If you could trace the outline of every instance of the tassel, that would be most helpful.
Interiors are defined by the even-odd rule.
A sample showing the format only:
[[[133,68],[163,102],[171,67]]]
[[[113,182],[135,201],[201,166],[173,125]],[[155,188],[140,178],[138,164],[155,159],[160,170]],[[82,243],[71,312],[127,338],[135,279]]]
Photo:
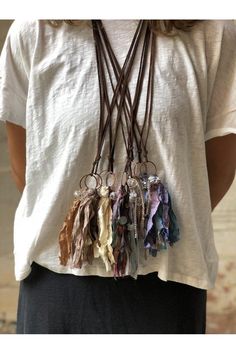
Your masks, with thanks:
[[[151,256],[156,256],[157,252],[157,243],[158,231],[156,228],[156,223],[154,223],[154,219],[156,215],[158,208],[160,204],[159,193],[160,181],[158,177],[156,176],[150,176],[148,179],[148,194],[146,198],[146,235],[144,241],[144,246],[149,249],[149,253],[153,255]],[[159,221],[161,220],[157,220],[155,221]]]
[[[179,235],[180,235],[179,229],[176,217],[172,208],[172,205],[170,195],[169,196],[169,217],[170,221],[169,228],[169,243],[171,246],[180,239]]]
[[[124,276],[127,263],[131,250],[130,244],[128,236],[129,211],[129,197],[123,185],[121,185],[117,195],[117,199],[113,206],[112,227],[113,232],[112,233],[112,245],[114,258],[115,262],[114,269],[114,278]]]
[[[76,216],[72,233],[72,241],[74,245],[73,266],[77,268],[81,268],[84,261],[91,264],[94,257],[93,251],[94,241],[99,242],[98,237],[97,216],[97,212],[99,197],[97,190],[89,189],[84,192],[83,198],[79,206],[78,212]]]
[[[160,187],[160,198],[162,205],[162,209],[159,210],[159,214],[162,218],[163,222],[162,228],[160,231],[160,235],[163,242],[166,242],[171,246],[176,242],[179,240],[179,228],[178,226],[176,217],[172,208],[171,198],[166,188],[161,184]]]
[[[143,209],[143,222],[141,230],[142,234],[142,238],[145,238],[146,234],[148,219],[149,219],[150,205],[149,195],[148,188],[149,187],[148,174],[146,173],[141,173],[139,177],[142,188]]]
[[[75,198],[71,207],[66,217],[59,234],[60,257],[60,264],[66,266],[70,258],[71,266],[75,268],[81,268],[85,263],[92,264],[94,257],[101,257],[107,271],[113,270],[114,278],[118,277],[122,277],[127,274],[137,278],[137,273],[139,261],[139,238],[143,240],[145,255],[147,250],[153,257],[157,256],[158,251],[166,249],[168,245],[171,246],[179,240],[179,229],[175,215],[173,210],[170,196],[167,189],[156,175],[148,176],[146,173],[139,176],[129,177],[126,185],[121,185],[118,192],[110,191],[110,187],[106,186],[102,186],[98,192],[97,188],[93,189],[86,189],[75,193]]]
[[[100,190],[100,199],[98,209],[98,214],[99,236],[99,244],[95,244],[94,252],[96,257],[101,257],[106,267],[106,271],[110,271],[112,266],[115,262],[113,254],[113,250],[111,246],[112,240],[112,217],[111,200],[109,194],[110,188],[106,186],[102,186]]]
[[[146,231],[147,235],[148,233],[151,229],[153,225],[153,217],[156,213],[157,210],[160,203],[159,197],[158,194],[158,190],[159,182],[155,182],[155,183],[150,184],[149,191],[149,208],[147,223]]]
[[[131,252],[129,256],[129,271],[131,276],[135,276],[137,272],[138,266],[139,251],[138,248],[139,247],[138,240],[138,201],[137,203],[138,198],[138,194],[139,188],[138,181],[134,178],[129,178],[127,182],[127,184],[129,187],[129,214],[130,222],[127,226],[128,230],[128,235]]]
[[[80,204],[80,200],[79,199],[75,197],[73,204],[70,209],[66,217],[61,230],[60,229],[59,237],[59,241],[60,253],[59,257],[61,265],[66,266],[68,261],[71,256],[72,252],[72,231],[75,218]]]
[[[135,230],[131,229],[128,235],[131,251],[129,255],[129,263],[130,275],[134,277],[137,275],[138,264],[139,256],[139,246],[138,239],[134,237],[133,231]]]
[[[178,241],[179,237],[179,229],[177,223],[176,218],[171,205],[171,201],[170,196],[167,190],[163,184],[162,184],[157,176],[150,176],[149,179],[150,183],[149,188],[149,194],[150,210],[149,217],[147,225],[147,232],[146,236],[144,240],[144,247],[149,249],[149,254],[155,257],[157,254],[157,252],[167,248],[168,243],[171,247],[174,242]]]
[[[118,217],[120,216],[119,211],[119,207],[122,202],[124,197],[126,193],[125,187],[122,185],[121,185],[116,195],[116,197],[113,197],[114,202],[113,206],[112,215],[112,219],[113,221]]]
[[[135,199],[135,205],[134,212],[135,214],[132,218],[132,214],[130,219],[135,220],[135,237],[143,239],[145,235],[144,231],[144,227],[145,199],[145,194],[146,190],[144,186],[143,182],[139,177],[135,176],[132,177],[129,177],[127,181],[127,185],[129,186],[130,192],[129,196],[130,198],[130,202],[133,197],[136,197],[132,200],[134,201]]]

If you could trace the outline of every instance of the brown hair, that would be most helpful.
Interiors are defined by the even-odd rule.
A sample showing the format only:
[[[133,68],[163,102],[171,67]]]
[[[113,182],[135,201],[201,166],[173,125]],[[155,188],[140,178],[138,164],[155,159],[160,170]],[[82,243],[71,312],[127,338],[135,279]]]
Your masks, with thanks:
[[[204,21],[202,20],[148,20],[146,21],[150,21],[151,26],[152,26],[154,31],[158,34],[163,34],[168,36],[175,35],[174,31],[175,29],[185,31],[190,31],[194,25],[198,23]],[[64,23],[73,26],[86,25],[90,25],[90,20],[47,20],[45,21],[54,27],[59,27]]]

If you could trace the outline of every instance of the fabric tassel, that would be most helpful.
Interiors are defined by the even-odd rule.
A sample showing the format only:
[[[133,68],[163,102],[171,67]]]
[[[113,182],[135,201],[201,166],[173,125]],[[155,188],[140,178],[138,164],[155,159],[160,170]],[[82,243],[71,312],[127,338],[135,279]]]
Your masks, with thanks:
[[[149,178],[148,189],[148,195],[146,199],[146,235],[144,241],[144,246],[149,249],[149,253],[153,256],[156,256],[157,252],[157,239],[159,230],[156,229],[156,224],[154,220],[157,213],[158,208],[160,204],[159,191],[160,182],[158,178],[154,178],[154,176],[150,176]],[[157,220],[161,222],[163,220]]]
[[[70,257],[71,257],[72,251],[72,231],[75,218],[80,204],[80,200],[76,198],[75,197],[73,204],[70,209],[66,217],[61,230],[60,229],[59,237],[59,241],[60,253],[59,257],[61,265],[66,266]]]
[[[169,243],[171,246],[180,239],[179,235],[180,235],[179,229],[176,216],[173,211],[172,206],[170,195],[169,196],[169,217],[170,221],[169,228]]]
[[[138,183],[136,179],[132,178],[130,178],[127,182],[128,185],[130,190],[129,195],[129,213],[130,223],[127,225],[128,229],[129,245],[130,243],[131,252],[129,258],[129,272],[131,276],[136,277],[137,275],[139,253],[138,246],[139,248],[138,239],[138,209],[137,205],[138,193]]]
[[[179,228],[178,226],[176,217],[172,208],[171,198],[170,195],[165,187],[161,184],[160,185],[160,198],[162,206],[162,209],[158,210],[158,214],[162,219],[162,227],[160,231],[160,236],[163,242],[166,242],[171,246],[176,242],[179,240]]]
[[[146,234],[148,219],[149,219],[150,205],[149,195],[148,188],[149,187],[148,174],[146,173],[142,173],[139,177],[141,184],[142,188],[143,206],[143,223],[141,232],[143,233],[143,238],[145,238]]]
[[[114,198],[114,201],[112,213],[112,220],[114,221],[116,218],[120,216],[119,211],[120,213],[119,207],[120,209],[120,204],[121,204],[126,193],[125,187],[122,184],[116,194],[116,198]]]
[[[120,216],[120,214],[119,207],[122,202],[124,196],[126,192],[122,185],[117,192],[113,192],[111,193],[113,201],[112,212],[112,243],[111,245],[113,249],[113,253],[115,261],[116,264],[117,262],[118,252],[120,241],[118,233],[118,229],[119,225],[118,221],[117,221]],[[116,265],[115,268],[113,269],[116,269]]]
[[[99,199],[99,196],[96,190],[88,189],[84,194],[79,207],[75,220],[72,232],[72,241],[74,245],[74,251],[72,263],[74,268],[81,268],[84,261],[91,264],[94,257],[93,250],[93,242],[95,241],[99,242],[98,238],[97,215],[97,211]]]
[[[118,192],[112,191],[110,194],[110,187],[101,185],[99,193],[97,189],[88,189],[78,192],[64,222],[59,234],[60,257],[60,264],[66,266],[71,260],[71,267],[77,268],[81,268],[85,263],[92,264],[94,258],[101,257],[107,271],[113,270],[114,278],[118,277],[122,277],[128,274],[136,279],[139,261],[139,238],[143,240],[145,253],[147,250],[151,256],[155,257],[159,251],[166,249],[168,245],[171,246],[179,240],[179,229],[175,215],[173,210],[170,196],[167,189],[156,175],[149,176],[143,173],[140,177],[135,176],[131,177],[127,180],[127,185],[121,185]]]
[[[99,237],[98,235],[99,243],[94,244],[94,257],[101,257],[106,267],[106,271],[110,271],[112,266],[115,262],[113,254],[113,250],[111,246],[112,240],[112,217],[111,200],[109,196],[110,189],[106,186],[102,186],[100,190],[100,198],[98,208],[98,215]]]
[[[175,215],[171,206],[171,201],[170,196],[165,186],[161,183],[159,179],[155,179],[154,176],[150,176],[149,196],[151,208],[147,225],[147,233],[144,242],[144,246],[149,249],[150,254],[155,257],[158,251],[162,250],[167,248],[167,244],[171,245],[178,240],[179,234],[179,230],[177,224]]]
[[[114,277],[124,276],[127,264],[128,259],[131,252],[130,241],[129,243],[128,233],[129,211],[129,198],[124,186],[121,186],[118,192],[117,199],[113,207],[112,238],[112,245],[114,258],[115,262],[114,269]]]
[[[158,187],[159,183],[157,182],[158,183],[153,183],[150,185],[149,192],[149,201],[150,205],[149,210],[150,208],[148,215],[146,232],[148,233],[151,229],[153,225],[153,217],[156,213],[160,202],[158,194]]]
[[[135,214],[134,219],[136,220],[135,223],[135,234],[139,239],[143,239],[145,235],[144,227],[145,215],[145,194],[146,190],[143,186],[142,182],[140,178],[136,176],[130,178],[130,180],[134,180],[133,187],[128,179],[127,183],[131,191],[130,196],[132,199],[132,195],[133,191],[136,195],[135,200]]]

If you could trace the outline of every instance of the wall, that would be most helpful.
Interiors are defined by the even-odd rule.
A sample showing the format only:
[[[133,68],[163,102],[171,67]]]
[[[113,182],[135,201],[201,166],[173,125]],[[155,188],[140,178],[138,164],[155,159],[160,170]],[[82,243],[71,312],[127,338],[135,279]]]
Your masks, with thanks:
[[[15,209],[19,201],[20,195],[15,186],[11,177],[6,141],[6,137],[4,123],[0,122],[0,127],[0,223],[1,227],[0,232],[0,332],[10,333],[14,330],[15,324],[16,311],[18,291],[18,284],[14,279],[13,246],[13,221]],[[0,20],[0,48],[1,50],[8,29],[12,21],[10,20]]]

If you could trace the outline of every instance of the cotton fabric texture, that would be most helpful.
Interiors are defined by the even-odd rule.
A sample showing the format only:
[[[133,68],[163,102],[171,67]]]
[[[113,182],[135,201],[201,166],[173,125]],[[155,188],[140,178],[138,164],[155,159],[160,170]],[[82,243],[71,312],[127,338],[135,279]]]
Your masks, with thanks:
[[[73,198],[73,192],[78,188],[79,180],[84,174],[89,173],[95,156],[99,118],[99,95],[95,51],[91,26],[73,27],[66,24],[56,30],[41,20],[25,21],[13,21],[7,36],[0,60],[0,119],[9,121],[26,128],[26,184],[15,214],[14,233],[15,276],[18,281],[25,279],[31,271],[31,263],[35,262],[55,272],[79,275],[98,275],[106,277],[114,276],[112,271],[106,272],[102,259],[95,259],[93,264],[80,269],[73,269],[59,265],[58,234]],[[157,36],[157,52],[155,71],[153,114],[148,143],[149,159],[156,163],[159,177],[167,186],[172,198],[172,203],[180,228],[180,241],[173,247],[155,257],[144,258],[142,241],[140,241],[140,254],[139,275],[157,271],[160,279],[173,281],[204,289],[213,288],[217,274],[218,258],[215,247],[211,216],[211,209],[205,151],[205,141],[214,137],[236,132],[236,29],[233,21],[211,21],[198,23],[189,34],[178,30],[176,37]],[[119,63],[123,64],[137,25],[136,20],[104,20],[104,25]],[[117,141],[117,149],[115,155],[115,171],[123,171],[124,166],[125,148],[120,134]],[[138,66],[134,65],[129,86],[132,98],[136,82]],[[137,118],[141,125],[144,116],[145,98],[142,94]],[[106,168],[106,152],[99,168]]]

